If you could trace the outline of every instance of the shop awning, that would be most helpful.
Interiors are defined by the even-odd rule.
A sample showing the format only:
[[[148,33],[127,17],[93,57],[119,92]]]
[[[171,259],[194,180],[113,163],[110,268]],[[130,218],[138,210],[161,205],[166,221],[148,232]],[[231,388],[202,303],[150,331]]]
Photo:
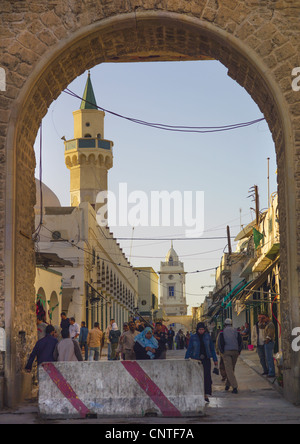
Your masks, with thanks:
[[[241,291],[247,283],[245,283],[245,280],[243,280],[237,284],[227,295],[223,298],[218,299],[209,309],[205,316],[207,316],[211,318],[215,317],[221,310],[225,309],[225,303],[228,299],[233,297]],[[227,283],[226,286],[228,285]]]
[[[246,282],[246,284],[243,280],[244,283],[242,287],[234,294],[232,298],[226,306],[226,308],[224,309],[226,309],[232,306],[233,299],[236,300],[238,296],[243,290],[245,287],[249,285],[249,282]]]
[[[219,297],[222,292],[230,283],[231,282],[227,282],[227,283],[212,295],[213,299],[215,302],[220,300],[220,298]]]
[[[251,236],[253,231],[253,227],[256,225],[256,221],[255,220],[253,221],[240,231],[240,232],[236,237],[234,240],[236,242],[245,238],[247,238]]]
[[[228,281],[227,283],[212,295],[212,297],[214,301],[203,316],[207,317],[211,317],[215,310],[219,308],[222,301],[223,297],[222,293],[225,288],[230,284]]]
[[[272,260],[276,257],[279,252],[280,248],[280,243],[274,243],[267,253],[266,252],[266,257]]]
[[[238,291],[239,293],[240,287],[244,285],[245,281],[244,280],[240,282],[224,297],[224,298],[221,304],[223,308],[223,305],[224,307],[226,301],[232,296],[233,297]]]
[[[240,294],[238,298],[237,298],[240,302],[242,304],[259,288],[264,284],[275,265],[277,265],[279,261],[279,257],[274,261],[256,278],[249,283]]]

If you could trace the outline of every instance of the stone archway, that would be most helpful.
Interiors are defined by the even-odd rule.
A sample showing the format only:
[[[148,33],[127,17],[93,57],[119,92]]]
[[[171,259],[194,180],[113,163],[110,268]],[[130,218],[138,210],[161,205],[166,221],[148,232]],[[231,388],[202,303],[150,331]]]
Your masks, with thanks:
[[[21,1],[14,3],[4,0],[2,5],[3,35],[2,44],[3,54],[1,64],[6,68],[7,90],[3,94],[0,107],[1,179],[2,196],[0,204],[3,237],[1,241],[1,299],[5,304],[5,310],[0,308],[0,322],[5,326],[9,343],[4,365],[7,382],[7,403],[11,405],[16,396],[13,389],[15,380],[20,376],[16,369],[20,367],[14,341],[16,325],[27,331],[28,337],[34,338],[33,324],[34,314],[33,306],[34,252],[31,236],[34,220],[35,187],[34,176],[35,162],[33,145],[41,120],[51,103],[71,81],[87,69],[104,62],[217,59],[228,68],[228,74],[247,90],[266,118],[275,143],[278,167],[279,203],[281,239],[282,299],[283,340],[285,367],[285,390],[288,397],[295,401],[300,399],[299,369],[300,360],[297,354],[291,352],[291,332],[293,327],[300,325],[299,312],[299,277],[300,241],[297,237],[297,216],[300,210],[298,149],[300,141],[300,95],[291,89],[291,70],[299,65],[299,24],[295,11],[300,11],[300,2],[295,0],[291,9],[288,1],[283,0],[276,2],[248,0],[232,1],[202,0],[163,0],[159,2],[155,0],[119,2],[66,2],[62,0],[41,2],[36,0],[24,5]]]

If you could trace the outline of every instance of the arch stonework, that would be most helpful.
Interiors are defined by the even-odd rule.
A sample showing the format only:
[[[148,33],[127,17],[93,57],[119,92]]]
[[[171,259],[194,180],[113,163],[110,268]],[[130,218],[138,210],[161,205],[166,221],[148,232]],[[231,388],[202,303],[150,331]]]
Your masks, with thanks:
[[[300,19],[300,0],[126,0],[103,0],[80,2],[61,0],[32,0],[28,2],[15,2],[2,0],[0,20],[1,38],[1,51],[0,66],[5,69],[6,91],[0,91],[0,219],[2,235],[0,241],[0,327],[5,327],[8,340],[6,355],[0,357],[0,370],[6,379],[6,404],[11,405],[18,397],[17,382],[22,380],[22,363],[16,348],[18,331],[24,330],[28,338],[23,356],[30,350],[35,339],[34,300],[34,246],[31,238],[34,228],[35,183],[34,179],[35,159],[33,146],[40,123],[49,106],[72,80],[96,64],[107,62],[124,62],[217,59],[228,68],[228,74],[247,90],[266,118],[275,144],[278,168],[279,212],[280,218],[282,293],[282,326],[285,370],[284,377],[286,397],[294,401],[300,400],[300,356],[291,350],[292,328],[300,326],[299,300],[300,242],[299,232],[300,218],[300,92],[292,91],[292,68],[300,66]]]

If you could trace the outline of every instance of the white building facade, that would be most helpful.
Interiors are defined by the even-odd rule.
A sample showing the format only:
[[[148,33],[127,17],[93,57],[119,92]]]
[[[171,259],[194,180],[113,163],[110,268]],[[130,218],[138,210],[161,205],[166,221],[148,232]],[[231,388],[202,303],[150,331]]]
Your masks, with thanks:
[[[185,277],[184,264],[180,261],[178,256],[173,247],[173,243],[165,258],[165,262],[161,262],[160,273],[160,306],[166,316],[183,316],[187,315],[187,310],[188,306],[186,302],[185,285]]]

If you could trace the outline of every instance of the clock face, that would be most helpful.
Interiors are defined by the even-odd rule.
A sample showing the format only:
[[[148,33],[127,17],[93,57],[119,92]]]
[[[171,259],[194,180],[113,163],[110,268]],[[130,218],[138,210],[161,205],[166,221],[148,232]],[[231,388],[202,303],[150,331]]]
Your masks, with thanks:
[[[169,280],[173,280],[174,278],[174,276],[172,275],[170,275],[168,276]]]

